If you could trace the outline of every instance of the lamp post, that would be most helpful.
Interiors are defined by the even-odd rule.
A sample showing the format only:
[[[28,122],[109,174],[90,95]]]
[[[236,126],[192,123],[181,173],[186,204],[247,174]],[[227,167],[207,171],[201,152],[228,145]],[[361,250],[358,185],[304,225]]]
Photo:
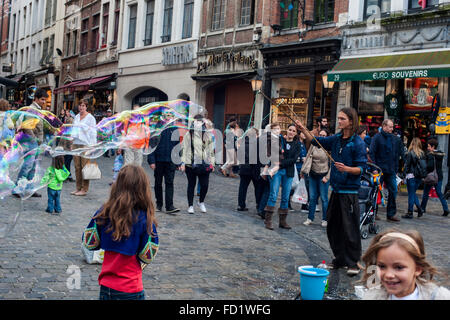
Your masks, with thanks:
[[[252,88],[255,93],[259,92],[261,90],[262,84],[262,80],[260,79],[252,79],[251,82]]]
[[[332,81],[328,81],[328,74],[326,73],[325,72],[322,76],[323,85],[325,89],[329,89],[333,88],[334,82]]]

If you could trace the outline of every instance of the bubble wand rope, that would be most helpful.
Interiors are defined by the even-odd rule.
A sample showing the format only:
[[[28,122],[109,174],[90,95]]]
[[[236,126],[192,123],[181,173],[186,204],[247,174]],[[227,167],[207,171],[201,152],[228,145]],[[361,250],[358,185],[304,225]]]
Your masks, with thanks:
[[[335,161],[327,151],[320,143],[310,131],[306,128],[305,128],[309,134],[313,139],[323,150],[332,163],[335,163]],[[295,123],[295,119],[294,121],[291,116],[290,116],[280,108],[279,107],[285,100],[286,99],[282,98],[280,103],[277,106],[276,104],[276,108],[280,111],[294,123]],[[268,97],[260,90],[259,93],[261,93],[263,97],[272,103],[273,101],[272,99]],[[275,104],[272,105],[275,106]]]

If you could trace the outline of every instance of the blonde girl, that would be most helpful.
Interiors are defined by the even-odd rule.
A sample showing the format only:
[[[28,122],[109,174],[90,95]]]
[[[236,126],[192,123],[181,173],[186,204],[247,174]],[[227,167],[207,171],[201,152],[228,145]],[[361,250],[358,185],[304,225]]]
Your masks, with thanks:
[[[421,182],[424,177],[420,169],[421,163],[426,159],[424,151],[423,151],[421,142],[419,138],[415,137],[412,140],[407,152],[405,164],[406,182],[408,194],[408,210],[406,214],[402,216],[402,218],[411,219],[413,218],[414,205],[416,205],[418,212],[418,217],[420,217],[424,214],[418,198],[416,192]],[[426,167],[426,160],[425,162],[425,169]]]
[[[432,282],[434,276],[438,274],[437,269],[430,264],[426,259],[425,248],[423,238],[417,230],[402,231],[395,229],[389,229],[375,236],[367,250],[361,259],[365,265],[362,281],[368,289],[363,296],[363,300],[446,300],[450,299],[450,291],[444,287],[441,287]]]

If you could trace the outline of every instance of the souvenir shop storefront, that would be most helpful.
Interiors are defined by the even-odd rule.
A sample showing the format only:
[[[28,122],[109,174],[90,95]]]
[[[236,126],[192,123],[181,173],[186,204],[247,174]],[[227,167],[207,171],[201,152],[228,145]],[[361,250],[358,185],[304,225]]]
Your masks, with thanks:
[[[113,112],[116,84],[116,74],[111,74],[87,79],[75,80],[54,90],[55,95],[56,94],[62,95],[62,104],[65,109],[72,110],[77,114],[77,107],[81,99],[87,99],[92,107],[92,113],[98,122],[106,115],[106,111],[110,108]]]
[[[448,123],[439,120],[441,114],[445,114],[448,100],[448,76],[450,76],[450,50],[440,50],[431,52],[417,52],[360,58],[343,58],[328,74],[328,81],[344,82],[351,83],[351,106],[358,110],[361,124],[367,124],[370,136],[375,134],[385,118],[394,119],[394,133],[402,137],[406,147],[414,137],[419,137],[424,145],[428,137],[435,134],[444,134],[448,129]],[[363,68],[366,72],[361,72]]]
[[[341,43],[339,39],[305,41],[297,44],[273,45],[261,49],[265,63],[265,80],[263,89],[266,95],[272,98],[272,103],[265,101],[264,115],[270,114],[270,122],[280,122],[281,130],[285,132],[292,121],[298,119],[307,124],[308,128],[312,129],[318,116],[326,116],[330,121],[330,129],[334,133],[337,95],[337,86],[328,82],[325,73],[333,67],[339,58]]]

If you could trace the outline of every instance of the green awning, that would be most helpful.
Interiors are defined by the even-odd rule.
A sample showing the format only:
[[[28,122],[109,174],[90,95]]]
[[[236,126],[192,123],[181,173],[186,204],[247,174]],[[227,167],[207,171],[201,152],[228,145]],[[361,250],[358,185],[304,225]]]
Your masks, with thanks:
[[[380,80],[428,77],[450,77],[450,50],[441,51],[409,53],[353,58],[342,58],[328,74],[328,81],[332,81],[336,82],[345,81]]]

